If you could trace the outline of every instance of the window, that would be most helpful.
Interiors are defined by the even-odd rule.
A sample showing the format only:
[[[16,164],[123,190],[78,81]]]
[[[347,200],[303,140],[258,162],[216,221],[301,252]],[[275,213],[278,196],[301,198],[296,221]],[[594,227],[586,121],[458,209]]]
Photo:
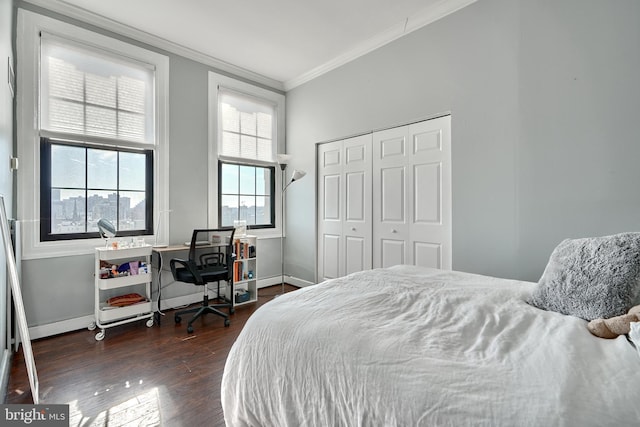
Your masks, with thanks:
[[[118,236],[153,234],[153,151],[129,148],[139,145],[154,145],[153,84],[154,68],[150,66],[44,33],[41,37],[41,108],[40,112],[41,134],[61,135],[75,143],[64,143],[48,138],[41,138],[40,241],[62,240],[99,237],[96,223],[102,217],[115,224]]]
[[[218,183],[218,227],[233,226],[233,220],[246,220],[250,228],[275,228],[275,168],[272,164],[275,156],[276,126],[276,106],[273,102],[220,87],[218,91],[219,135],[218,140],[219,170]]]
[[[43,138],[41,146],[41,241],[99,237],[97,223],[99,219],[104,218],[116,225],[117,235],[124,236],[143,234],[152,234],[151,223],[153,200],[153,150],[138,151],[97,147],[55,142]]]
[[[209,185],[208,222],[212,227],[232,227],[234,219],[245,219],[249,223],[255,220],[255,224],[250,224],[251,234],[261,238],[280,237],[282,219],[280,218],[281,192],[274,190],[280,188],[282,178],[276,160],[278,153],[284,153],[285,131],[285,94],[209,71],[209,157],[208,180]]]
[[[234,220],[246,220],[248,226],[255,228],[274,228],[275,214],[273,206],[274,182],[275,167],[271,167],[236,164],[220,161],[219,166],[220,177],[218,181],[220,186],[219,190],[220,198],[219,227],[225,227],[234,226]]]
[[[102,244],[95,229],[96,217],[108,217],[118,228],[118,236],[141,235],[148,241],[168,242],[169,221],[158,221],[161,212],[168,212],[168,171],[169,167],[168,128],[169,57],[68,23],[22,9],[17,9],[16,54],[21,77],[17,82],[16,130],[18,157],[32,160],[22,162],[17,172],[17,216],[21,222],[23,260],[89,254]]]

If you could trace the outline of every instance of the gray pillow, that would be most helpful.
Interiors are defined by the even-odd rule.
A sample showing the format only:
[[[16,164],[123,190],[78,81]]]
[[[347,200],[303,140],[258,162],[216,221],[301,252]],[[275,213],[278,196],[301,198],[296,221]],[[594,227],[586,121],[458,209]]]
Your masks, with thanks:
[[[589,321],[598,318],[608,318],[626,313],[635,303],[640,295],[640,233],[623,233],[614,235],[601,237],[564,240],[554,249],[538,285],[527,302],[532,305],[542,309],[579,317]]]

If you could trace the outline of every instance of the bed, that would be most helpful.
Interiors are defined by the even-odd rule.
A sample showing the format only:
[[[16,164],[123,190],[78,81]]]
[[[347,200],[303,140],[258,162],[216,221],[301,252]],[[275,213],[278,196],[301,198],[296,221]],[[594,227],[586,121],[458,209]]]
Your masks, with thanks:
[[[222,379],[221,396],[227,426],[569,426],[640,426],[640,405],[636,391],[640,382],[640,354],[625,335],[608,341],[589,334],[584,319],[534,307],[526,302],[538,284],[459,272],[404,266],[360,272],[288,293],[262,306],[249,319],[229,353]]]

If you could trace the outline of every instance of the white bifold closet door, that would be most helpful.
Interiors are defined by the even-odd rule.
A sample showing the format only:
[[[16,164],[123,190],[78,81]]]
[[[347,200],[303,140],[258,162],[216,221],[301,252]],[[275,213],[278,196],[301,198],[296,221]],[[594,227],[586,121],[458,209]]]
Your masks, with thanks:
[[[439,118],[373,133],[373,268],[386,267],[398,264],[406,264],[447,269],[451,269],[452,262],[451,245],[451,154],[450,115]]]
[[[318,281],[344,276],[353,272],[370,269],[372,265],[372,186],[371,172],[372,168],[371,134],[361,136],[319,145],[318,152]]]
[[[450,115],[439,118],[319,145],[317,153],[318,213],[317,257],[318,281],[339,277],[361,270],[404,264],[450,269],[452,265],[451,176],[451,144]]]

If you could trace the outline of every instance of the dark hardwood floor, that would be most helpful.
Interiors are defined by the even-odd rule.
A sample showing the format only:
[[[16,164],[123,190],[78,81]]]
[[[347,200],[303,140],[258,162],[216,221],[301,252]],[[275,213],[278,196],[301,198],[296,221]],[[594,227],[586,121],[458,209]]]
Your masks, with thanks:
[[[208,314],[194,323],[194,334],[186,333],[186,315],[180,325],[175,324],[172,311],[166,311],[159,324],[147,329],[143,320],[107,329],[105,340],[95,341],[95,331],[83,330],[33,341],[32,345],[40,386],[40,404],[70,404],[70,426],[160,425],[165,426],[225,426],[220,399],[220,385],[226,358],[233,343],[249,317],[258,307],[274,298],[281,290],[280,285],[260,289],[258,303],[236,307],[229,327],[224,327],[222,317]],[[23,355],[21,350],[13,356],[6,403],[33,404]],[[287,285],[286,292],[293,291],[295,287]]]

